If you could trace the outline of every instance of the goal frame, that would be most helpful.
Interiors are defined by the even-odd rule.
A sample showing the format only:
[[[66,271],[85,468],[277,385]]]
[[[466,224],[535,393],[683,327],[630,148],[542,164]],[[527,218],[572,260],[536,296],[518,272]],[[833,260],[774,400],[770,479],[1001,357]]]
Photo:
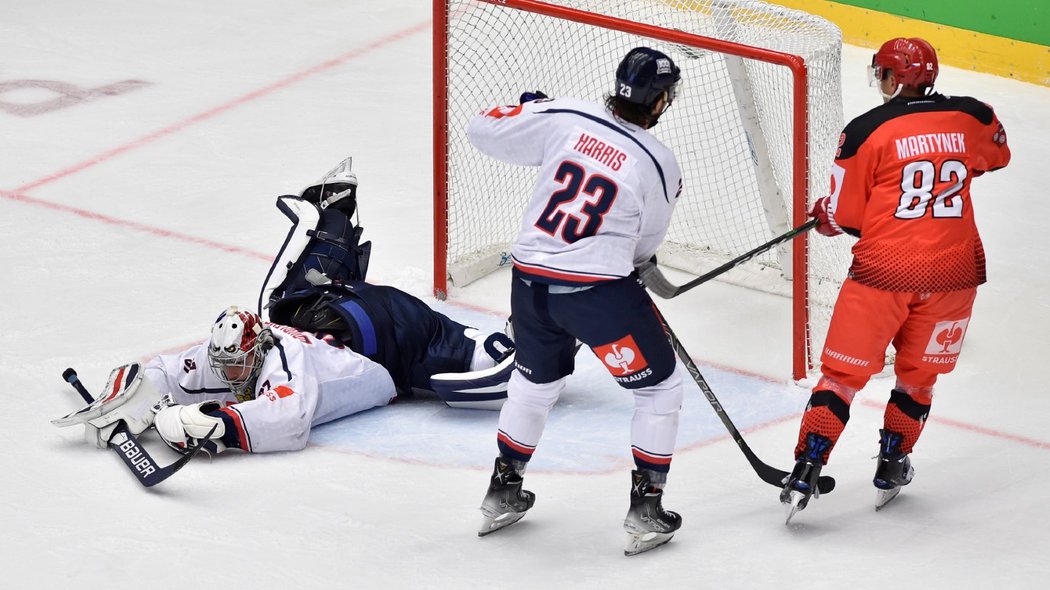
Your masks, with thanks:
[[[792,74],[792,217],[794,226],[798,227],[807,221],[809,189],[808,144],[808,78],[805,60],[801,56],[693,34],[533,0],[477,0],[498,7],[520,10],[655,39],[709,50],[786,67]],[[434,184],[433,215],[433,295],[442,301],[448,297],[448,269],[447,264],[448,242],[448,154],[447,45],[449,32],[446,0],[433,0],[433,180]],[[804,232],[792,241],[792,373],[795,380],[804,379],[812,368],[808,352],[810,346],[808,296],[808,234]]]

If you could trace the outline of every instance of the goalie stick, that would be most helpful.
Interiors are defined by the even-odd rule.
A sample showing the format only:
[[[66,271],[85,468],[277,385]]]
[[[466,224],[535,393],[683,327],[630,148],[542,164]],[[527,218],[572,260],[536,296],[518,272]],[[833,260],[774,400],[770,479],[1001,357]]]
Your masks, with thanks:
[[[217,426],[213,426],[208,435],[175,462],[167,466],[160,466],[127,428],[124,422],[120,420],[110,439],[109,445],[144,487],[151,487],[165,480],[179,470],[194,457],[211,438]],[[62,374],[64,380],[72,386],[89,405],[96,401],[80,380],[75,370],[68,367]]]
[[[646,287],[659,297],[666,299],[673,298],[695,287],[719,276],[780,244],[790,240],[816,227],[818,220],[812,219],[802,225],[794,228],[783,234],[680,286],[676,286],[666,279],[655,263],[648,262],[639,267],[639,273]]]
[[[765,482],[778,488],[782,488],[789,473],[766,464],[757,457],[743,438],[718,400],[709,385],[688,353],[668,324],[662,313],[657,310],[657,314],[673,348],[712,407],[759,477]],[[821,495],[831,492],[835,486],[835,479],[829,476],[820,476],[816,485]]]

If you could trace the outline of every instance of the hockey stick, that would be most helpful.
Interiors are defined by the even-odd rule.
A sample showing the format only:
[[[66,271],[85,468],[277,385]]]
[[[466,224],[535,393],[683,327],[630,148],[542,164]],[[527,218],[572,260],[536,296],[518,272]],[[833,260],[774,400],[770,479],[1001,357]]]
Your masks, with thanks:
[[[129,430],[124,422],[120,420],[108,443],[144,487],[151,487],[165,480],[179,470],[195,456],[211,438],[217,426],[213,427],[206,437],[175,462],[165,467],[160,467]],[[75,388],[82,398],[89,404],[94,403],[94,398],[79,379],[75,370],[68,367],[62,374],[65,381]]]
[[[675,286],[666,279],[655,263],[646,263],[639,267],[639,272],[645,286],[658,296],[665,299],[670,299],[721,275],[739,265],[772,248],[814,228],[819,223],[816,218],[787,232],[680,286]]]
[[[668,324],[662,313],[657,310],[657,314],[673,348],[732,437],[742,451],[756,473],[763,481],[778,488],[782,488],[789,473],[766,464],[756,456],[733,423],[707,382],[692,359]],[[835,486],[835,479],[829,476],[820,476],[817,483],[818,490],[822,495],[831,492]]]

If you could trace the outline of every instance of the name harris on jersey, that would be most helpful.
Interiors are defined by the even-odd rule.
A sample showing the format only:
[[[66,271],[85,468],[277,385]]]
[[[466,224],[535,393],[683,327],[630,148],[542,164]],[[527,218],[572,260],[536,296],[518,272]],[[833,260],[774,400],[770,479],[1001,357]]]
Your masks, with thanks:
[[[582,154],[605,166],[613,171],[619,171],[628,159],[629,155],[617,146],[595,137],[580,129],[570,135],[570,141],[573,145],[572,150]]]

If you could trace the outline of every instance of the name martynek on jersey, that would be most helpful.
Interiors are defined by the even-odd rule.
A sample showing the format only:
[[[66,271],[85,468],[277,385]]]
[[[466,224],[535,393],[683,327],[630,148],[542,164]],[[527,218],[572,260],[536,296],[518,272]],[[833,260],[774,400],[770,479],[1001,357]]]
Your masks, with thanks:
[[[190,404],[213,400],[223,405],[237,425],[240,448],[249,452],[261,452],[298,450],[306,447],[311,427],[375,407],[387,405],[395,396],[394,384],[389,374],[382,366],[339,344],[334,345],[289,327],[270,324],[276,344],[267,353],[254,385],[255,399],[241,401],[210,371],[207,353],[207,341],[176,354],[155,356],[145,367],[145,375],[161,393],[170,393],[178,404]]]
[[[965,134],[960,132],[950,132],[946,133],[926,133],[894,139],[898,159],[904,160],[925,154],[938,153],[966,153]]]
[[[587,285],[629,276],[636,266],[649,259],[663,240],[681,188],[681,171],[673,153],[648,131],[614,117],[605,107],[593,102],[564,98],[529,102],[515,107],[485,109],[471,121],[467,133],[474,146],[485,154],[508,163],[540,167],[537,183],[524,211],[522,225],[511,255],[516,269],[533,280],[554,284]]]

